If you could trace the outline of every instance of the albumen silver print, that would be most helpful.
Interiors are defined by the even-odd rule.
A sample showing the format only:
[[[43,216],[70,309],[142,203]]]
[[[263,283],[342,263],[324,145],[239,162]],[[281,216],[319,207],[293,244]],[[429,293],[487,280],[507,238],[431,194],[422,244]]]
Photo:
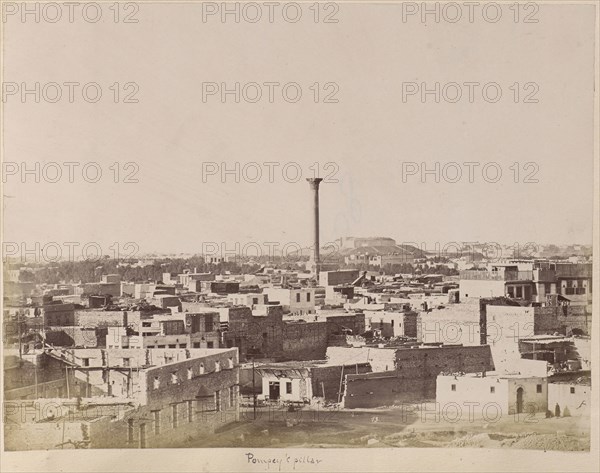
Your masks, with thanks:
[[[599,471],[598,453],[599,161],[599,6],[598,1],[116,1],[2,1],[2,371],[2,471],[157,471],[204,472]]]

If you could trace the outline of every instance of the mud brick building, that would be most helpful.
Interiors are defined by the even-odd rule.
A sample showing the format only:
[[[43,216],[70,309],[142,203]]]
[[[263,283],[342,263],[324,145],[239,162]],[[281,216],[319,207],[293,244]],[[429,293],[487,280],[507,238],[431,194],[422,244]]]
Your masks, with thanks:
[[[405,402],[421,402],[435,399],[436,391],[436,378],[441,373],[451,373],[455,372],[472,373],[490,371],[494,369],[490,346],[445,346],[410,348],[403,348],[396,350],[395,361],[395,366],[394,370],[362,374],[346,374],[346,385],[343,399],[345,408],[388,406]]]
[[[238,347],[241,360],[245,361],[251,359],[269,359],[277,361],[294,360],[309,360],[324,359],[327,346],[327,322],[288,322],[283,320],[283,308],[279,305],[267,306],[264,315],[253,315],[251,308],[244,306],[229,307],[227,322],[223,323],[223,316],[220,320],[223,332],[223,343],[228,347]]]
[[[64,350],[45,354],[67,367],[66,372],[81,383],[81,389],[76,389],[71,379],[67,395],[62,398],[12,401],[7,410],[12,416],[7,423],[6,436],[8,449],[41,449],[79,446],[85,448],[152,448],[182,446],[189,439],[210,435],[239,418],[238,390],[239,384],[239,363],[236,349],[147,350],[139,349],[116,350]]]

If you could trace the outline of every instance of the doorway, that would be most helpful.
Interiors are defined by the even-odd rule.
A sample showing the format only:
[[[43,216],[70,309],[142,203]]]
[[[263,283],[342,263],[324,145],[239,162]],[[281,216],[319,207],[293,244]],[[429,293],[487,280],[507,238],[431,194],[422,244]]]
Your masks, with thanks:
[[[277,381],[273,381],[269,382],[269,399],[272,400],[278,400],[280,396],[280,383]]]
[[[141,423],[139,427],[140,433],[140,439],[139,437],[140,444],[140,448],[146,448],[146,425],[145,423]]]
[[[517,389],[516,410],[517,414],[523,413],[523,397],[524,391],[522,387],[520,387]]]

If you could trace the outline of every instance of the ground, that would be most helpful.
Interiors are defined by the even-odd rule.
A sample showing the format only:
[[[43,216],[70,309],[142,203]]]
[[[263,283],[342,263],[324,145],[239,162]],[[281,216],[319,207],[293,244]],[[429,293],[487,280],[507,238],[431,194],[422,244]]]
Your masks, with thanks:
[[[551,450],[586,451],[590,449],[590,419],[579,417],[548,418],[528,415],[510,416],[491,422],[481,419],[470,419],[466,416],[454,423],[431,415],[423,417],[421,412],[398,408],[354,410],[306,410],[290,412],[284,409],[259,409],[254,421],[252,409],[244,408],[239,422],[226,425],[211,438],[189,439],[185,447],[284,447],[307,448],[380,447],[432,447],[509,448]]]

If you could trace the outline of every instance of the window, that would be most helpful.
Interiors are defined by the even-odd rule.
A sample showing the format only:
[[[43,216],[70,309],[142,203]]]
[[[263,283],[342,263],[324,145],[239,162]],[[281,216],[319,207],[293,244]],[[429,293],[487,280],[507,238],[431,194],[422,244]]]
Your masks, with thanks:
[[[188,422],[193,422],[193,414],[194,416],[193,407],[193,401],[189,400],[188,399],[187,404]]]
[[[171,384],[177,384],[178,382],[178,376],[177,372],[172,372],[171,375]]]
[[[160,421],[160,410],[154,410],[156,411],[152,411],[154,416],[154,431],[155,435],[160,435],[161,428]]]
[[[570,387],[570,392],[571,394],[575,394],[575,387]]]
[[[123,358],[123,366],[126,367],[130,367],[130,358]]]
[[[258,298],[253,298],[253,304],[258,304],[259,302]]]
[[[230,407],[234,407],[235,405],[235,386],[231,386],[229,390],[229,403]]]
[[[173,428],[177,428],[178,426],[178,415],[177,404],[172,404],[172,426]]]
[[[160,349],[164,349],[165,347],[165,345],[160,345],[159,343],[158,348]]]
[[[214,342],[210,341],[208,342],[207,343],[207,348],[212,349],[214,346]]]
[[[169,344],[168,347],[171,348],[176,348],[176,344]]]
[[[200,348],[201,346],[200,342],[194,342],[193,344],[193,348]]]
[[[128,426],[128,440],[129,442],[133,442],[134,438],[134,421],[133,419],[129,419],[127,420]]]
[[[536,387],[536,392],[538,393],[542,393],[542,386],[541,384],[537,384]]]
[[[286,385],[286,394],[292,394],[292,382],[287,382]]]
[[[190,366],[188,369],[187,367],[187,379],[190,380],[193,378],[193,370]]]
[[[215,393],[215,410],[217,411],[221,411],[221,391],[219,390],[218,389]]]
[[[307,294],[307,302],[310,302],[311,298],[311,295],[309,291]]]
[[[180,348],[184,349],[187,348],[187,344],[185,343],[180,343],[179,348]]]
[[[301,296],[300,293],[296,293],[296,302],[299,303],[300,301]]]
[[[456,384],[452,384],[451,387],[451,391],[456,391]]]
[[[82,363],[83,361],[83,366],[88,367],[90,366],[90,359],[88,358],[83,358]]]
[[[154,390],[155,390],[159,389],[160,385],[160,381],[158,377],[154,377],[153,386]]]
[[[146,446],[146,427],[145,423],[141,423],[143,424],[140,424],[140,437],[139,442],[140,440],[140,448],[145,448]]]
[[[493,393],[491,394],[495,393],[495,387],[493,386],[491,387],[490,388],[490,393]]]
[[[523,296],[523,290],[522,286],[517,286],[516,289],[516,298],[522,298]]]

